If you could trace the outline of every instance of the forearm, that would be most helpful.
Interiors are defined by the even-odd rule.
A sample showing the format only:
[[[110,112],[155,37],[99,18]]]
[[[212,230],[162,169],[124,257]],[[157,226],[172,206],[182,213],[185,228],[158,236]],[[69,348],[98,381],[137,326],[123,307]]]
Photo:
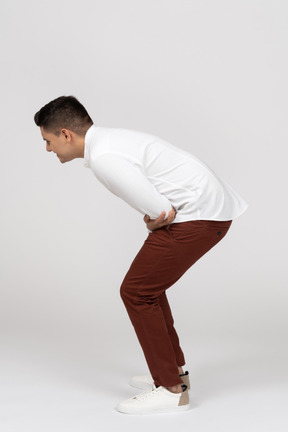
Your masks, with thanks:
[[[96,177],[113,193],[144,215],[147,214],[152,219],[157,219],[164,210],[166,217],[171,209],[171,204],[167,198],[159,193],[151,182],[145,177],[140,169],[124,159],[120,158],[116,155],[112,154],[107,154],[99,156],[93,163],[91,167]]]

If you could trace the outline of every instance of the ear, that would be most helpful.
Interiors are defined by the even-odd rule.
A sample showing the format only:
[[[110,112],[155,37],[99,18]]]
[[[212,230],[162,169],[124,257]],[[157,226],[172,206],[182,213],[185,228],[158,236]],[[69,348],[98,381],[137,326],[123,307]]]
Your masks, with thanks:
[[[64,136],[65,140],[69,142],[71,141],[72,137],[71,131],[70,131],[67,129],[63,129],[65,128],[61,129],[61,135]]]

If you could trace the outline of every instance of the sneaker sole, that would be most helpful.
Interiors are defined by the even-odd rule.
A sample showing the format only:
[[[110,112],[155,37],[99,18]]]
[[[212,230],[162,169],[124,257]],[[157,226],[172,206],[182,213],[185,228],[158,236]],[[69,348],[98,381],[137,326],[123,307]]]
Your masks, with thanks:
[[[132,411],[134,412],[129,411],[129,412],[122,410],[121,411],[121,406],[120,408],[116,407],[116,410],[121,413],[129,415],[146,415],[159,414],[163,413],[164,414],[175,413],[190,410],[190,404],[186,405],[180,406],[174,408],[160,409],[159,407],[159,409],[139,410],[136,409]]]

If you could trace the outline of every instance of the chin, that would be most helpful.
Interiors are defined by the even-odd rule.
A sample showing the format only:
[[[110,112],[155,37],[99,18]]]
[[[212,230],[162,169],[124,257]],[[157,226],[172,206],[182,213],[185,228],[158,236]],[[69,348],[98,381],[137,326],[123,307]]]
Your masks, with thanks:
[[[58,156],[58,158],[61,164],[65,163],[66,161],[66,160]]]

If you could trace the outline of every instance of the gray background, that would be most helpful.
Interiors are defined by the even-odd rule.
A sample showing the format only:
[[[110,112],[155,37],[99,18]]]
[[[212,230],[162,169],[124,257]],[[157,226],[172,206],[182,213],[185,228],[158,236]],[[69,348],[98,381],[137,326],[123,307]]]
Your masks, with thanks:
[[[80,431],[143,430],[157,428],[205,431],[286,431],[288,426],[283,410],[287,408],[287,302],[286,249],[287,81],[288,6],[286,1],[274,0],[182,0],[28,1],[12,0],[0,5],[1,60],[1,276],[0,431]],[[135,129],[155,134],[195,154],[233,186],[249,202],[249,210],[235,222],[225,240],[191,269],[169,293],[192,381],[191,400],[192,410],[185,414],[139,418],[121,415],[113,410],[117,402],[136,393],[126,385],[131,374],[146,372],[145,362],[118,293],[120,284],[133,258],[147,235],[142,216],[105,190],[80,159],[62,166],[54,155],[46,153],[39,129],[33,124],[33,114],[55,96],[74,94],[84,104],[97,125]]]

